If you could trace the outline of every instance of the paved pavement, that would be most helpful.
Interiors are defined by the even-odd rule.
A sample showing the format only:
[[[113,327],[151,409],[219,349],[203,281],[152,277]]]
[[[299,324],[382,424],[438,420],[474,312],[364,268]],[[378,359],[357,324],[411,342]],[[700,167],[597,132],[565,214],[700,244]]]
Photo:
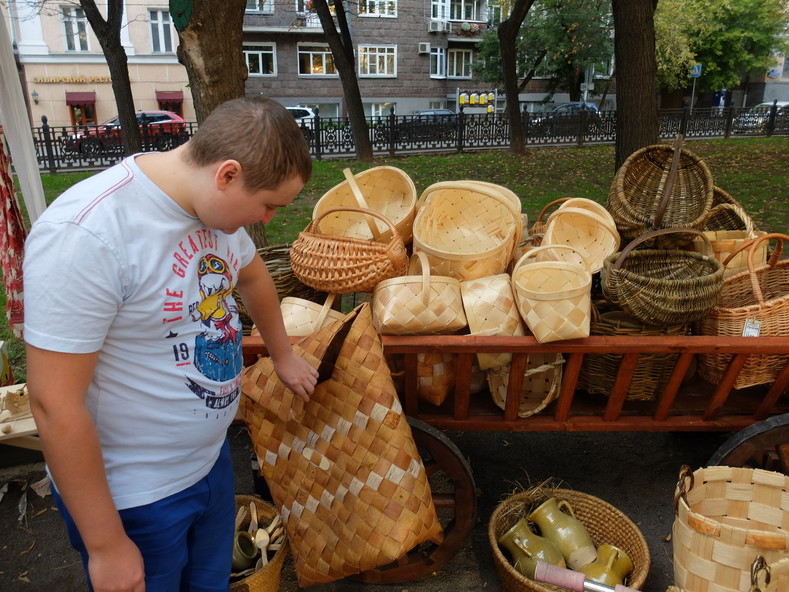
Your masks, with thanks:
[[[567,433],[446,432],[471,464],[479,494],[478,521],[465,547],[438,572],[420,581],[391,585],[374,585],[347,580],[307,588],[312,592],[364,591],[369,592],[462,592],[499,591],[503,589],[496,572],[487,538],[487,523],[497,504],[512,491],[551,479],[560,480],[563,486],[599,497],[626,513],[640,528],[648,543],[652,564],[643,592],[663,592],[673,583],[671,543],[667,541],[673,520],[672,498],[680,465],[702,466],[728,435],[722,434],[688,433]],[[0,590],[7,592],[71,592],[85,589],[80,559],[68,544],[63,526],[51,496],[40,498],[29,487],[44,475],[40,454],[0,445],[0,486],[9,483],[8,491],[0,503]],[[233,426],[230,431],[238,493],[254,493],[250,461],[251,446],[245,431],[239,426]],[[292,564],[287,560],[282,573],[281,591],[298,592]],[[27,498],[27,507],[23,521],[18,522],[20,499]]]

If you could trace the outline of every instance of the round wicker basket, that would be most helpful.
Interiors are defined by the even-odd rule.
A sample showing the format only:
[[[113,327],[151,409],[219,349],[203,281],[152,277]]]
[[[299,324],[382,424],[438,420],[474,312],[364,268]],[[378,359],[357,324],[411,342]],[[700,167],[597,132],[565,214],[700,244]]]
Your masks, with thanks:
[[[313,210],[313,219],[317,219],[328,210],[339,207],[360,207],[378,212],[390,219],[406,245],[411,241],[416,202],[416,188],[410,176],[399,168],[388,166],[379,166],[352,175],[349,169],[345,170],[346,180],[332,188],[319,199]],[[360,218],[339,217],[326,219],[321,225],[324,232],[353,238],[368,239],[372,238],[372,234],[368,226],[370,222]],[[374,221],[380,231],[382,240],[391,239],[391,231],[382,221]]]
[[[276,551],[274,555],[265,566],[248,576],[240,580],[231,582],[230,592],[277,592],[280,586],[281,572],[285,557],[288,551],[287,538],[280,549]],[[242,507],[249,507],[250,503],[254,503],[260,520],[264,523],[269,523],[278,513],[274,506],[257,497],[245,495],[236,495],[236,510]],[[241,525],[242,530],[249,527],[249,513]]]
[[[582,256],[584,263],[591,273],[596,273],[602,268],[604,259],[618,250],[620,245],[620,237],[615,225],[609,222],[610,216],[602,216],[591,209],[574,207],[568,207],[565,203],[548,218],[541,246],[561,244],[570,246]]]
[[[512,201],[497,190],[475,184],[447,182],[433,185],[423,194],[424,202],[419,208],[414,222],[413,245],[414,251],[422,251],[428,256],[432,273],[467,280],[503,273],[506,269],[516,245],[522,222],[520,212],[516,215]]]
[[[505,592],[564,592],[564,588],[540,583],[525,577],[513,567],[498,545],[498,539],[521,518],[526,516],[541,503],[551,497],[566,501],[572,506],[576,516],[586,527],[596,546],[605,543],[621,548],[632,560],[634,568],[626,583],[630,588],[641,589],[646,579],[651,564],[648,546],[638,527],[621,511],[599,498],[573,490],[557,488],[538,487],[511,495],[494,510],[488,526],[488,536],[494,558],[494,562]]]

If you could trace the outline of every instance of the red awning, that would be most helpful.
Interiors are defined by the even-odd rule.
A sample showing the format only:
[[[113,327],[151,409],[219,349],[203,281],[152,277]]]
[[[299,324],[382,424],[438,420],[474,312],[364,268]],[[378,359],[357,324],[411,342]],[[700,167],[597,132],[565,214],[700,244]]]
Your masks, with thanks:
[[[71,105],[96,104],[96,93],[91,91],[92,92],[66,92],[66,101],[67,105]]]
[[[183,102],[183,91],[156,91],[156,97],[157,101],[162,102]]]

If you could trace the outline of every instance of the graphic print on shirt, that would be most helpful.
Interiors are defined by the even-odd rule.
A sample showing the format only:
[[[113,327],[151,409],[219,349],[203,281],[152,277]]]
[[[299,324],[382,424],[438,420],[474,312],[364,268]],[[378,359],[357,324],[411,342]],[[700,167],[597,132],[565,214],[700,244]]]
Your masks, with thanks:
[[[238,355],[241,330],[237,307],[232,294],[233,286],[231,273],[226,261],[213,254],[209,254],[202,257],[199,262],[198,273],[199,290],[202,300],[192,312],[192,319],[201,323],[205,328],[196,338],[194,359],[196,368],[208,378],[217,381],[227,381],[238,375],[241,370],[240,360]]]
[[[167,327],[166,339],[171,346],[176,366],[186,369],[192,366],[211,382],[219,383],[214,388],[203,380],[199,383],[187,374],[184,375],[186,387],[203,401],[206,408],[217,410],[229,407],[240,394],[240,374],[243,362],[241,353],[242,325],[233,293],[234,273],[238,273],[238,259],[230,248],[224,258],[217,253],[219,246],[218,236],[209,230],[202,230],[188,235],[173,254],[175,262],[171,268],[177,278],[198,284],[186,291],[172,288],[166,288],[163,323]],[[182,324],[190,321],[197,325],[198,331],[189,330]],[[183,315],[188,304],[189,317]]]

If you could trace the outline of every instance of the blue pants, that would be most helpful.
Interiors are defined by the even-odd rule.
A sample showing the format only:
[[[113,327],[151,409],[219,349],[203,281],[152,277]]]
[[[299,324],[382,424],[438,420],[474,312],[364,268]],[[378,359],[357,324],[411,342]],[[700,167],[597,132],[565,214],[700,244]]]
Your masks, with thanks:
[[[146,592],[228,592],[234,530],[235,501],[232,463],[229,443],[226,439],[216,463],[207,476],[183,491],[147,505],[121,510],[119,514],[127,534],[139,548],[144,559]],[[53,495],[66,524],[71,544],[82,556],[88,581],[88,589],[92,590],[87,568],[88,554],[76,527],[61,498],[53,488]]]

